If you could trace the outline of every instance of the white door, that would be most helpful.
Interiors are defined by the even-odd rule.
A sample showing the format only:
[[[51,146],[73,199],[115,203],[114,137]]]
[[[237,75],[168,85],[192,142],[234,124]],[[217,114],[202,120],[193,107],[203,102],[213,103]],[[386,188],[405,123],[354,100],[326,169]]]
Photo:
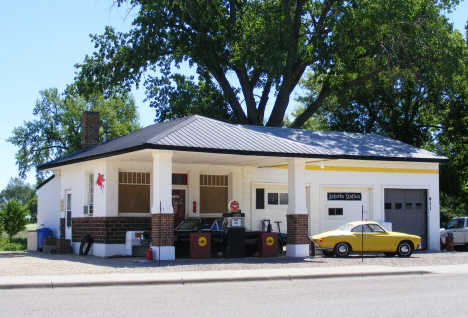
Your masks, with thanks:
[[[71,210],[72,204],[72,196],[71,191],[66,191],[65,199],[66,203],[65,220],[65,238],[71,240],[72,238],[72,219],[71,221],[72,215],[72,208]]]

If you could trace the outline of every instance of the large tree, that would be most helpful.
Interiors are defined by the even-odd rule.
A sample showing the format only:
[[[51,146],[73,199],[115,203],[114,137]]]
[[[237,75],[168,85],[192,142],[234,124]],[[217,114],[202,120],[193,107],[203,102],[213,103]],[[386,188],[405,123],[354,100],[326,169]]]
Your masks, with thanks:
[[[35,191],[34,187],[27,183],[23,180],[19,178],[10,178],[10,179],[7,185],[0,193],[0,205],[2,205],[10,200],[15,199],[19,202],[25,205],[35,196]]]
[[[383,72],[370,81],[334,92],[318,111],[304,124],[303,128],[380,134],[420,147],[435,151],[438,142],[437,150],[450,159],[448,163],[440,164],[441,215],[441,224],[445,224],[450,217],[464,215],[468,204],[468,43],[459,32],[453,32],[447,56],[434,63],[421,62],[416,64],[413,69],[397,69],[390,72]],[[302,81],[303,87],[307,93],[298,99],[300,104],[291,112],[295,118],[302,113],[309,101],[315,99],[321,88],[322,82],[312,74]]]
[[[23,205],[26,205],[29,212],[29,222],[34,224],[37,220],[37,197],[36,192],[34,187],[27,183],[23,180],[19,178],[10,178],[10,179],[7,185],[0,193],[0,208],[2,208],[4,204],[12,200],[15,200]]]
[[[74,93],[72,85],[64,94],[60,94],[56,88],[47,89],[40,92],[40,96],[33,110],[33,115],[37,118],[31,121],[25,121],[22,126],[14,128],[12,136],[6,140],[19,147],[18,151],[15,155],[19,170],[19,174],[22,178],[32,168],[49,161],[81,149],[81,116],[84,111],[95,111],[100,113],[100,137],[101,141],[105,132],[108,140],[118,137],[139,129],[139,119],[137,109],[133,98],[126,94],[117,95],[106,98],[102,95],[92,94],[85,99]],[[39,181],[43,179],[45,173],[36,169],[36,176]]]
[[[166,85],[173,85],[171,69],[185,61],[196,66],[201,80],[205,80],[204,73],[213,78],[205,82],[221,92],[231,108],[237,122],[244,124],[262,125],[265,120],[265,110],[268,103],[272,104],[272,111],[265,125],[282,126],[291,95],[307,68],[322,81],[321,89],[317,96],[306,105],[304,112],[291,123],[291,127],[299,127],[314,114],[328,97],[339,88],[350,87],[364,82],[391,68],[410,68],[420,60],[437,61],[447,50],[451,27],[440,10],[450,9],[458,0],[364,0],[346,1],[324,0],[254,0],[161,0],[157,1],[131,0],[131,4],[137,12],[133,22],[134,28],[127,33],[117,33],[109,26],[103,35],[93,37],[98,51],[91,56],[87,56],[83,64],[79,64],[78,87],[85,94],[99,90],[107,93],[117,86],[128,90],[134,84],[138,84],[147,70],[160,71],[161,76],[147,78],[145,84],[149,90]],[[274,95],[276,100],[269,102],[269,97]],[[116,0],[117,4],[122,4],[125,0]],[[152,106],[161,107],[157,103]]]

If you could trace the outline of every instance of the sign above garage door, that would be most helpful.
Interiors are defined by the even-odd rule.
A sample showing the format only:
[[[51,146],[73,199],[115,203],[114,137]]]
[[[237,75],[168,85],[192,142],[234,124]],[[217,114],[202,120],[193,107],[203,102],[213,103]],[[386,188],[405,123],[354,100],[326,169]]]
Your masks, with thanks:
[[[332,201],[361,201],[362,199],[362,194],[360,193],[338,193],[332,192],[334,193],[328,192],[327,195],[327,200]]]

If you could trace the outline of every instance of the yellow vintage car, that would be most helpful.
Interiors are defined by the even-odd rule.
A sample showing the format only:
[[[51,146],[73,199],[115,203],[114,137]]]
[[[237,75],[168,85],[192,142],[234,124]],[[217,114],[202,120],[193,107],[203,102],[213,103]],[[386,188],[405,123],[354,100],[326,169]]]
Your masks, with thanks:
[[[324,256],[329,256],[346,257],[352,252],[382,252],[387,256],[391,256],[410,257],[414,250],[420,248],[421,237],[397,232],[386,232],[381,225],[376,222],[370,221],[358,221],[348,223],[333,231],[326,232],[316,235],[310,237],[310,240],[314,243],[316,250],[320,250]]]

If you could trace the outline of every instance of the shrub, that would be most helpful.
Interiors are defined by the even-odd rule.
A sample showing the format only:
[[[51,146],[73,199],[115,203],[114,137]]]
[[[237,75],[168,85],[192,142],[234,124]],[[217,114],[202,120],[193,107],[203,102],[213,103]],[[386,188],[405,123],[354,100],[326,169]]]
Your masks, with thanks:
[[[26,246],[26,239],[23,238],[19,239],[14,239],[12,243],[10,243],[8,239],[1,239],[0,237],[0,251],[24,251],[27,249]]]
[[[14,242],[13,241],[13,236],[20,232],[25,230],[28,223],[27,214],[28,216],[28,211],[27,206],[23,205],[15,199],[13,199],[4,204],[4,205],[0,212],[0,224],[3,228],[4,231],[8,234],[10,243]]]

